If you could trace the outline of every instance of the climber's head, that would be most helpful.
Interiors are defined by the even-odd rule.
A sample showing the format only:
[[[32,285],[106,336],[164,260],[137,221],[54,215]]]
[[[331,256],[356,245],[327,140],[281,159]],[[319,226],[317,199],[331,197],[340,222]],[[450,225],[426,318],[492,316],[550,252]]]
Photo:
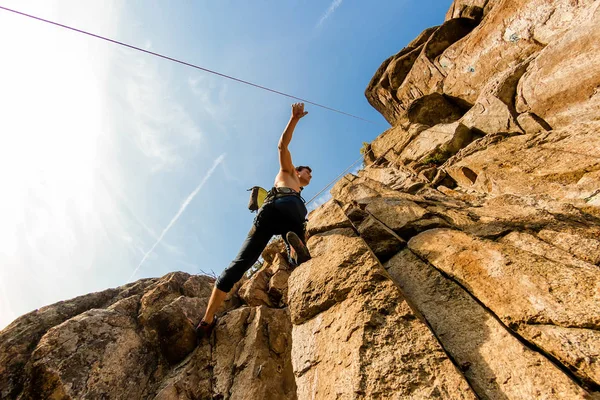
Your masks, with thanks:
[[[306,166],[299,166],[294,169],[296,169],[296,173],[298,177],[300,182],[300,186],[304,187],[308,185],[309,184],[312,177],[312,170],[310,167]]]

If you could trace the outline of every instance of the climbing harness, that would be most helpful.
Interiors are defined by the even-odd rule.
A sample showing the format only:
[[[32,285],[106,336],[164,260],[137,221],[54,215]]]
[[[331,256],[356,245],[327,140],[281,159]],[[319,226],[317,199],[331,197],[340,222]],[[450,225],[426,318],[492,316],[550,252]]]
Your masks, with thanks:
[[[259,186],[255,186],[247,190],[251,192],[249,201],[248,208],[251,212],[255,212],[259,209],[264,205],[270,203],[279,198],[289,196],[295,196],[302,200],[304,204],[306,202],[299,193],[292,189],[287,187],[274,187],[269,191]]]

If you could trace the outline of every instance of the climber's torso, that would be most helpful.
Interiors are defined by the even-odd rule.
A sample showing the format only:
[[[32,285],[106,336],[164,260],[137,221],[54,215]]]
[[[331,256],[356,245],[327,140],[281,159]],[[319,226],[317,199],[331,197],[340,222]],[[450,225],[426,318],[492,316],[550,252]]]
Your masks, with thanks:
[[[299,177],[295,173],[291,173],[284,171],[280,169],[280,170],[275,179],[274,186],[277,187],[287,187],[292,189],[298,193],[300,193],[301,189]]]

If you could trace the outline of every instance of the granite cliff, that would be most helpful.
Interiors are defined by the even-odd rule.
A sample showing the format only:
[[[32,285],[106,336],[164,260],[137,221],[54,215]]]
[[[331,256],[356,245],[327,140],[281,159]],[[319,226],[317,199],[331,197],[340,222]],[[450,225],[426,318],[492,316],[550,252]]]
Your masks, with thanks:
[[[331,190],[332,199],[310,213],[307,235],[313,259],[293,270],[287,264],[281,243],[275,241],[263,252],[264,267],[238,284],[230,294],[212,338],[197,344],[193,328],[211,292],[212,278],[177,272],[47,306],[19,318],[0,333],[0,397],[8,399],[140,399],[600,399],[600,73],[600,0],[455,0],[441,26],[429,28],[396,54],[383,62],[365,91],[366,98],[392,125],[365,148],[365,169],[341,179]]]

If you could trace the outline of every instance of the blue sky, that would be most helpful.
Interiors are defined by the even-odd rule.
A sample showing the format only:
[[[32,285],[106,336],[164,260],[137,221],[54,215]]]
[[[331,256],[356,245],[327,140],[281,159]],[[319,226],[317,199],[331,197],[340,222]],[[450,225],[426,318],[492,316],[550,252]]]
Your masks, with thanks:
[[[186,67],[25,18],[0,10],[0,50],[3,59],[0,77],[0,177],[3,184],[0,235],[0,329],[25,312],[62,300],[127,283],[131,279],[161,276],[172,271],[220,273],[236,254],[255,216],[247,211],[248,188],[257,185],[269,188],[278,169],[276,143],[290,115],[292,100]],[[180,2],[148,1],[2,0],[1,5],[97,33],[376,121],[375,125],[308,105],[309,114],[298,125],[291,146],[293,162],[313,167],[313,181],[304,194],[309,199],[358,158],[362,142],[372,140],[388,127],[384,119],[368,104],[363,91],[381,62],[398,51],[426,28],[441,23],[452,0],[358,2],[347,0],[317,2],[299,1],[210,1]]]

